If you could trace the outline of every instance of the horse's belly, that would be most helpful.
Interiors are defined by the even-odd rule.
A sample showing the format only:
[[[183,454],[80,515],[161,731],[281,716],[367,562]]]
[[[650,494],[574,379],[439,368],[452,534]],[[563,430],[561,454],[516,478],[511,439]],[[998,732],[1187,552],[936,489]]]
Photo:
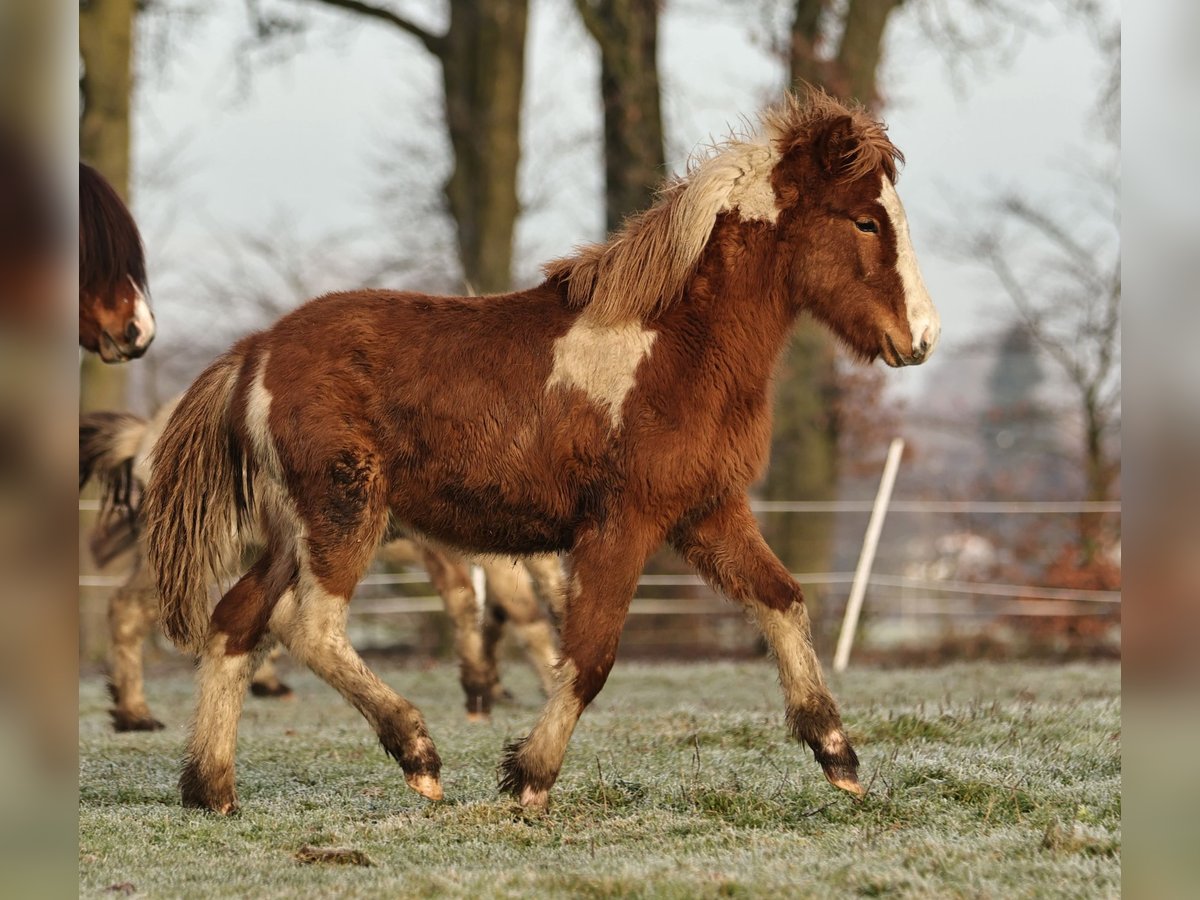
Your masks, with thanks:
[[[607,425],[591,409],[570,407],[578,398],[562,397],[558,406],[528,399],[497,414],[413,415],[399,421],[388,442],[390,499],[395,517],[425,534],[454,545],[482,552],[520,554],[568,551],[582,525],[602,519],[609,496],[618,486]],[[542,415],[534,419],[525,411],[541,406]]]
[[[393,507],[394,517],[421,533],[454,546],[479,552],[518,555],[565,551],[572,546],[580,517],[529,498],[515,498],[496,486],[469,486],[461,482],[448,482],[424,491],[402,491]]]

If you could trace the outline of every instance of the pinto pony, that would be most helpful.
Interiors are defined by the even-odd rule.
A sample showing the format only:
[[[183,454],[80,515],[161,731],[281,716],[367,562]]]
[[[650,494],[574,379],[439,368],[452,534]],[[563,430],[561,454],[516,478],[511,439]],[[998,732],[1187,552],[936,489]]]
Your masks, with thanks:
[[[105,363],[119,363],[142,356],[154,338],[155,323],[148,299],[149,293],[143,247],[138,227],[127,207],[115,190],[96,170],[84,163],[79,164],[79,343],[82,348],[98,354]]]
[[[817,662],[802,592],[760,535],[746,491],[766,465],[770,437],[772,373],[797,316],[806,312],[824,323],[861,358],[902,366],[924,361],[939,338],[939,320],[920,276],[894,181],[900,154],[870,115],[816,92],[765,112],[759,133],[717,145],[608,241],[547,265],[545,281],[530,290],[476,299],[371,291],[324,295],[239,343],[206,370],[184,396],[155,451],[154,473],[145,500],[149,555],[160,587],[162,624],[176,643],[201,655],[197,711],[181,782],[183,804],[227,812],[236,807],[234,768],[237,722],[250,676],[275,636],[362,713],[403,768],[408,785],[429,799],[441,798],[440,759],[419,711],[372,674],[344,636],[348,602],[390,521],[466,551],[501,554],[568,553],[569,573],[556,688],[529,735],[506,749],[499,784],[528,807],[545,806],[579,716],[606,682],[638,577],[650,553],[667,541],[719,590],[748,608],[776,655],[791,732],[811,748],[831,783],[859,796],[858,762]],[[264,554],[209,614],[206,586],[235,550],[234,532],[252,522],[267,538]]]

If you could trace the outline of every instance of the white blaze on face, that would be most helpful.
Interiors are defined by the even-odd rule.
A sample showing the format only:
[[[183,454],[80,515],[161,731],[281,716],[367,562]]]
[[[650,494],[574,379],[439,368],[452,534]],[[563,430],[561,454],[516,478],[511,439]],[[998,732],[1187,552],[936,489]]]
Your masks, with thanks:
[[[145,349],[151,342],[155,336],[156,326],[154,315],[146,298],[131,276],[130,280],[135,292],[135,303],[133,321],[137,328],[139,335],[134,344],[135,349]]]
[[[546,386],[547,390],[559,385],[579,388],[609,416],[613,431],[621,425],[621,411],[625,398],[634,385],[637,368],[650,351],[657,335],[636,322],[613,326],[598,325],[590,322],[585,312],[565,334],[554,342],[554,364]]]
[[[940,319],[927,290],[920,271],[910,237],[906,215],[893,183],[885,175],[878,202],[883,206],[892,224],[897,246],[897,268],[905,294],[908,320],[914,349],[920,346],[923,340],[927,344],[926,357],[931,354],[940,334]]]

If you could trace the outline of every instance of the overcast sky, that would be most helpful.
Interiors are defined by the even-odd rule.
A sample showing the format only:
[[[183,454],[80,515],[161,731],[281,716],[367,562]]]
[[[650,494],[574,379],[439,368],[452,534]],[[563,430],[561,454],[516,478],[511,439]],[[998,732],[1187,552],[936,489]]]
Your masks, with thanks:
[[[187,327],[196,269],[220,270],[232,235],[286,230],[302,242],[335,233],[348,252],[397,237],[380,231],[381,160],[394,153],[408,174],[407,193],[392,206],[397,218],[421,222],[421,236],[446,243],[449,232],[424,209],[436,196],[449,164],[439,128],[440,80],[434,62],[417,41],[388,28],[297,2],[311,26],[301,42],[268,54],[249,45],[244,0],[212,0],[206,15],[191,23],[172,22],[165,57],[146,41],[135,123],[135,206],[145,219],[162,331]],[[1012,57],[957,81],[906,10],[891,30],[882,83],[890,100],[885,117],[908,160],[899,185],[926,280],[943,317],[943,355],[999,322],[1004,306],[988,282],[938,248],[938,239],[959,222],[973,224],[985,213],[979,199],[1000,188],[1017,188],[1044,199],[1063,193],[1064,168],[1093,142],[1092,112],[1104,70],[1083,30],[1065,25],[1047,2],[1044,31],[1027,36]],[[540,261],[601,235],[602,210],[596,54],[567,0],[531,0],[522,197],[531,206],[518,231],[517,277],[533,279]],[[752,115],[783,86],[783,70],[766,45],[765,1],[668,0],[660,32],[669,161],[678,170],[694,146]],[[320,288],[353,287],[359,272],[336,270]],[[909,390],[929,376],[905,371]]]

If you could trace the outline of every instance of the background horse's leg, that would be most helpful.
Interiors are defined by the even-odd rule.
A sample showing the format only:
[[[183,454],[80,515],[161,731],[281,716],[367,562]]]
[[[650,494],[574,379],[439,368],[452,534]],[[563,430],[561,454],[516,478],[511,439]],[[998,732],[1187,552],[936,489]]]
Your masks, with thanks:
[[[460,664],[460,682],[465,693],[468,720],[486,721],[490,714],[494,687],[498,677],[494,662],[489,663],[484,647],[479,604],[467,566],[460,558],[452,558],[446,551],[425,544],[422,549],[423,562],[433,584],[441,596],[454,630],[454,648]]]
[[[250,686],[251,693],[255,696],[285,699],[294,697],[294,692],[288,685],[279,679],[275,664],[284,652],[281,644],[275,643],[253,675]]]
[[[566,587],[564,579],[562,563],[557,555],[535,555],[524,558],[524,564],[533,581],[534,590],[542,602],[558,621],[562,619],[566,596]]]
[[[491,671],[495,673],[491,694],[493,703],[511,701],[513,697],[512,693],[505,687],[500,679],[498,661],[498,647],[503,635],[504,627],[507,620],[507,614],[503,606],[496,603],[495,595],[489,584],[486,594],[482,623],[482,652],[484,661]]]
[[[183,804],[226,814],[236,810],[235,763],[237,728],[246,691],[252,675],[270,646],[264,639],[267,618],[276,593],[269,585],[271,558],[265,556],[226,593],[213,612],[208,637],[199,662],[196,712],[180,782]]]
[[[116,731],[161,730],[165,725],[152,716],[144,695],[143,644],[156,617],[156,587],[152,572],[139,554],[128,580],[110,596],[108,612],[110,635],[109,662],[109,687],[114,703],[110,713]]]
[[[801,589],[763,539],[746,499],[739,496],[695,521],[679,524],[669,537],[674,547],[712,584],[731,598],[747,605],[776,657],[787,708],[787,719],[794,737],[810,746],[831,783],[860,797],[863,792],[857,778],[858,759],[844,731],[837,705],[825,685],[821,668],[812,644],[808,615]]]
[[[511,625],[541,683],[544,692],[548,697],[555,687],[554,668],[558,661],[557,643],[554,630],[542,609],[524,566],[517,559],[489,557],[479,560],[486,574],[488,617],[489,622],[506,622]],[[489,662],[496,667],[496,640],[485,641],[485,650],[489,651]],[[492,607],[503,610],[502,617],[496,617]]]
[[[582,712],[601,689],[613,665],[621,631],[640,574],[650,552],[661,540],[661,533],[615,521],[615,516],[608,531],[582,535],[572,553],[568,595],[562,627],[562,662],[555,671],[555,687],[537,723],[527,737],[508,746],[500,768],[500,788],[516,796],[525,807],[545,807],[550,790],[558,776],[571,735]]]

